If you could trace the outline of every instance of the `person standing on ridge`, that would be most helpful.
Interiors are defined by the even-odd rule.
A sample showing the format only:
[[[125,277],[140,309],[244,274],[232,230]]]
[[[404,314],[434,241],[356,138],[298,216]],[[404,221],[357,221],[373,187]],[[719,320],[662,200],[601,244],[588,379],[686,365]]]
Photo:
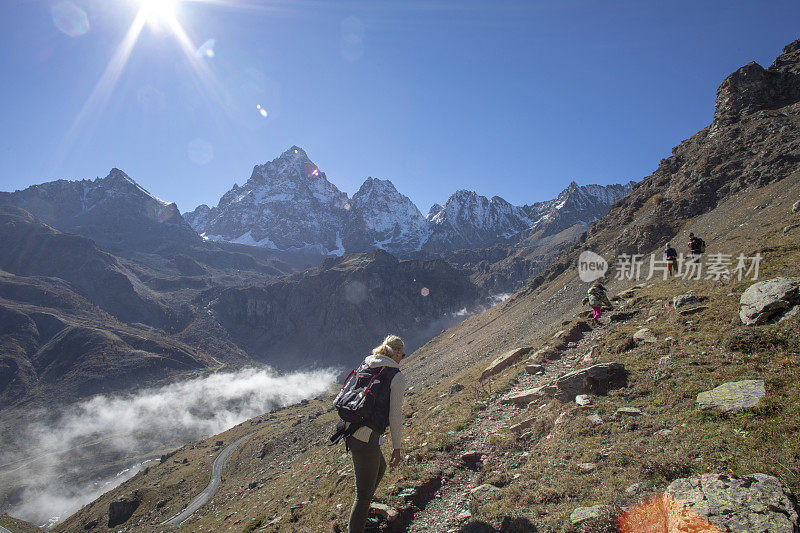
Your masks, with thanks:
[[[584,300],[591,306],[593,313],[592,317],[594,324],[598,324],[602,311],[604,306],[611,310],[613,307],[607,296],[605,287],[597,280],[587,291],[587,298]]]
[[[388,335],[381,344],[373,349],[371,355],[367,356],[360,368],[385,373],[389,377],[379,388],[376,395],[375,419],[360,427],[346,438],[346,444],[351,453],[354,468],[356,487],[356,496],[350,515],[348,529],[349,533],[360,533],[364,531],[372,498],[386,470],[386,463],[380,448],[383,432],[389,426],[393,450],[389,464],[392,469],[399,464],[402,458],[401,442],[402,438],[402,410],[403,396],[406,386],[406,378],[399,369],[399,363],[405,357],[404,344],[401,338],[395,335]]]
[[[705,251],[705,242],[701,239],[690,232],[689,237],[688,247],[690,251],[690,254],[694,263],[699,263],[702,255]]]
[[[677,250],[673,248],[669,242],[667,242],[663,254],[664,258],[667,262],[668,266],[668,272],[671,277],[678,273],[678,254]]]

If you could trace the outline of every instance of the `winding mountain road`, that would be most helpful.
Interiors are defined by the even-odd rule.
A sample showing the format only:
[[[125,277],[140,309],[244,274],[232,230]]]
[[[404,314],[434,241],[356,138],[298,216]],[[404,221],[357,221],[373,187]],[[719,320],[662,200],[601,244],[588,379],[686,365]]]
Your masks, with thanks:
[[[236,449],[239,446],[246,440],[256,432],[252,432],[240,438],[223,449],[223,450],[212,463],[212,470],[210,482],[204,490],[181,512],[161,523],[161,525],[170,525],[179,524],[186,520],[196,511],[211,499],[218,489],[221,482],[221,475],[226,461]]]

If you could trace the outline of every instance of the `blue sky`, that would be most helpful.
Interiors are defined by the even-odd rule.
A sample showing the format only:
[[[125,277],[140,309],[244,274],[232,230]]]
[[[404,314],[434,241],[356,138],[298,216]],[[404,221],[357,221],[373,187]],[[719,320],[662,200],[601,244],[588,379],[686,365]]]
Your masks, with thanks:
[[[352,195],[367,176],[389,179],[425,213],[433,202],[443,203],[455,189],[465,188],[520,204],[551,198],[574,179],[579,183],[614,183],[648,176],[672,147],[711,122],[716,88],[729,73],[753,59],[767,67],[785,44],[800,37],[800,2],[794,1],[450,1],[327,1],[213,0],[177,2],[176,18],[194,49],[213,38],[214,57],[187,56],[171,26],[162,21],[145,24],[115,84],[106,83],[90,97],[141,7],[138,0],[8,0],[0,25],[0,96],[3,102],[0,135],[0,190],[14,190],[47,180],[104,177],[112,167],[121,168],[154,194],[189,211],[202,202],[212,205],[235,183],[244,183],[255,165],[269,161],[293,144],[302,146],[336,186]]]

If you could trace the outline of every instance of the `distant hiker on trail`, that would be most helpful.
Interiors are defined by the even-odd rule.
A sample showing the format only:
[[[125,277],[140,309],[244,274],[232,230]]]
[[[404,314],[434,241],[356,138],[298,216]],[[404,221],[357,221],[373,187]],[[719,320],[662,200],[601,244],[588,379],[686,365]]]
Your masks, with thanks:
[[[689,238],[688,247],[690,251],[690,254],[694,263],[700,263],[701,254],[705,252],[705,242],[701,238],[697,237],[692,233],[690,231]]]
[[[668,272],[670,276],[672,276],[678,273],[678,253],[676,249],[671,247],[671,243],[667,242],[663,254],[664,258],[667,262],[668,266]]]
[[[380,448],[384,431],[389,426],[393,450],[389,464],[392,468],[398,465],[402,458],[401,440],[402,436],[402,410],[403,396],[406,386],[406,378],[399,369],[399,362],[405,357],[404,342],[397,335],[388,335],[381,344],[372,350],[372,355],[367,356],[360,367],[351,373],[334,403],[343,419],[331,440],[333,444],[345,436],[346,448],[351,452],[355,475],[356,495],[349,519],[349,533],[360,533],[364,531],[372,498],[376,489],[386,470],[386,463]],[[352,420],[361,419],[363,423],[343,421],[348,418]],[[365,396],[369,401],[364,402]]]
[[[587,298],[583,299],[592,307],[593,314],[592,318],[595,324],[599,323],[599,319],[601,315],[603,306],[612,309],[613,307],[607,296],[605,287],[597,280],[587,291]]]

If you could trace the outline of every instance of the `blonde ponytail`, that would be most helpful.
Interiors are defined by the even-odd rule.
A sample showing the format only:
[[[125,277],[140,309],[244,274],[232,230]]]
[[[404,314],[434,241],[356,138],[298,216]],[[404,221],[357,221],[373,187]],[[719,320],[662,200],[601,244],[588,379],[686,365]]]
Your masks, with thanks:
[[[404,354],[404,342],[399,336],[390,334],[383,340],[382,344],[376,347],[371,352],[376,355],[384,355],[395,358]]]

